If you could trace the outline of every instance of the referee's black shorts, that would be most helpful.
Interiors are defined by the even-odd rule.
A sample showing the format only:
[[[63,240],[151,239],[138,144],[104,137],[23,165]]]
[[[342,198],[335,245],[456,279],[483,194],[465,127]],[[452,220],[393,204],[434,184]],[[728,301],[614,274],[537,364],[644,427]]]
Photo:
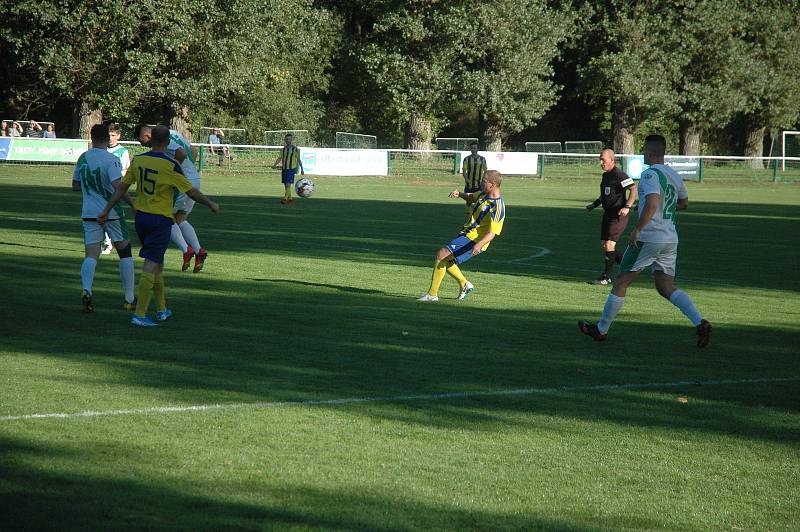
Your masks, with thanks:
[[[629,216],[618,216],[616,209],[612,209],[612,212],[604,211],[601,226],[601,241],[610,241],[617,242],[625,231],[628,221]]]

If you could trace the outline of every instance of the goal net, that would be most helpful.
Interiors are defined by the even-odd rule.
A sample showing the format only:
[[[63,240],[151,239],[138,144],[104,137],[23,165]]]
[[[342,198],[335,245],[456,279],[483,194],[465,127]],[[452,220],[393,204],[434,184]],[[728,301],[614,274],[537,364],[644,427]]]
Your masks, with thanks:
[[[287,134],[292,134],[294,138],[294,144],[297,146],[312,146],[310,135],[308,130],[266,130],[264,133],[264,144],[268,146],[282,146],[284,143],[284,139]]]
[[[438,150],[468,151],[470,143],[474,142],[478,142],[478,138],[451,138],[435,137],[435,143]]]
[[[220,130],[223,134],[220,138],[222,144],[246,144],[246,130],[243,128],[228,128],[209,126],[199,127],[199,136],[193,140],[196,142],[206,143],[210,141],[209,137],[215,129]]]
[[[335,134],[335,148],[352,149],[377,149],[377,138],[375,135],[361,134],[337,131]]]
[[[603,143],[600,141],[564,141],[564,153],[592,154],[600,156],[599,155],[603,148]]]
[[[562,153],[562,146],[560,142],[526,142],[525,147],[527,152],[548,153]]]

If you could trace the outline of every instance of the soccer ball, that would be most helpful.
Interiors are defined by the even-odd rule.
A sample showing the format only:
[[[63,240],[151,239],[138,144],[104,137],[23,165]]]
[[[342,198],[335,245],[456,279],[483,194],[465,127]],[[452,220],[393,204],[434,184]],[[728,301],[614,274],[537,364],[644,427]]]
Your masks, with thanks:
[[[304,198],[309,197],[314,193],[315,185],[310,179],[306,178],[302,178],[296,182],[295,186],[295,190],[297,195]]]

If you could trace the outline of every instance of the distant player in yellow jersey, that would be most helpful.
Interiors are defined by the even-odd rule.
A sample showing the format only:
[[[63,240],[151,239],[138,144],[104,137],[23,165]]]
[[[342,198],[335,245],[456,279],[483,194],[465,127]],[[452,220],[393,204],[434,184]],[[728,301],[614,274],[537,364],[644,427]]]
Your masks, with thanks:
[[[469,218],[458,236],[445,246],[437,251],[430,288],[418,301],[438,301],[438,291],[445,274],[449,274],[458,281],[460,287],[458,299],[463,300],[474,290],[474,286],[463,276],[458,266],[487,249],[491,241],[502,232],[505,215],[505,204],[501,192],[502,175],[498,171],[488,170],[480,183],[480,191],[473,193],[465,193],[454,190],[449,197],[463,198],[471,209]]]
[[[184,193],[197,202],[207,206],[216,214],[220,207],[196,189],[184,174],[179,163],[165,153],[170,140],[169,129],[164,126],[155,126],[151,132],[151,151],[135,157],[113,196],[109,199],[105,208],[98,217],[98,222],[103,223],[111,210],[133,184],[137,184],[137,193],[134,205],[136,210],[135,227],[142,245],[139,255],[145,259],[139,284],[137,305],[131,323],[138,326],[154,326],[158,324],[146,315],[151,298],[155,295],[158,308],[156,316],[158,321],[165,321],[173,314],[166,306],[163,273],[164,254],[170,242],[172,225],[175,221],[173,215],[174,190]]]
[[[295,175],[298,168],[303,176],[304,172],[301,159],[300,151],[293,143],[293,134],[286,134],[284,140],[285,144],[272,167],[277,168],[280,164],[282,172],[281,175],[281,180],[284,185],[285,189],[284,197],[280,200],[280,204],[292,204],[293,200],[291,196],[291,191],[293,187]]]

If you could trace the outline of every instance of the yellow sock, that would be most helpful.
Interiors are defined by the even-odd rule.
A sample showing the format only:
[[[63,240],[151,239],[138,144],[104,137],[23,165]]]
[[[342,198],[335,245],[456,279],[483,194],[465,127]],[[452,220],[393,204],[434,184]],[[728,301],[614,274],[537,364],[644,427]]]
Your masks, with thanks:
[[[152,292],[157,304],[157,310],[161,312],[166,310],[165,290],[164,279],[163,274],[158,274],[154,276],[154,282]]]
[[[432,296],[438,296],[438,291],[445,274],[446,268],[445,269],[446,263],[437,260],[434,265],[431,283],[428,293]]]
[[[154,274],[149,272],[143,272],[140,277],[137,296],[137,303],[135,313],[136,317],[145,317],[146,315],[153,292],[154,282]]]
[[[463,275],[461,271],[454,261],[451,265],[446,268],[446,272],[457,280],[461,288],[463,288],[467,281]]]
[[[291,186],[290,184],[286,184],[285,187],[285,198],[287,199],[291,199]]]

